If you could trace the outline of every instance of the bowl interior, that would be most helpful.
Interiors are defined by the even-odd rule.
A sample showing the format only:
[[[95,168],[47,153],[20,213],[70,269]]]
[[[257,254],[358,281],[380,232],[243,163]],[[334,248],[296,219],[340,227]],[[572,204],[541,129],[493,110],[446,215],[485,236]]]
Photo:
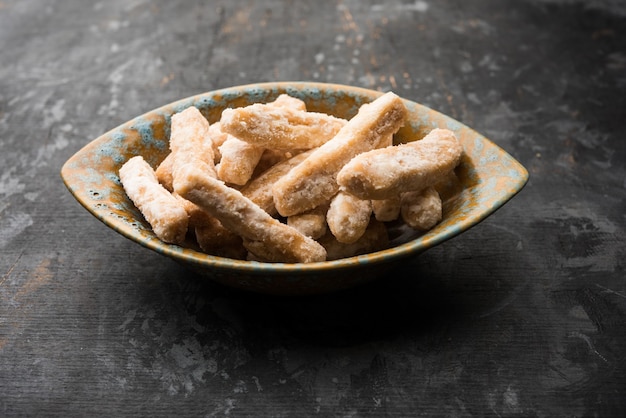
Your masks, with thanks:
[[[235,286],[247,288],[246,283],[265,276],[263,289],[271,289],[277,280],[297,281],[299,277],[308,276],[311,282],[355,268],[369,268],[381,263],[387,264],[419,253],[457,235],[480,222],[504,204],[523,188],[528,178],[528,173],[520,163],[488,139],[454,119],[412,101],[404,100],[410,115],[408,121],[393,138],[396,143],[418,140],[437,127],[453,130],[465,148],[461,163],[442,189],[444,212],[443,221],[427,233],[421,234],[400,225],[390,227],[393,247],[386,250],[339,260],[310,264],[266,263],[236,260],[204,254],[191,243],[181,246],[163,243],[153,233],[149,225],[127,197],[119,181],[118,170],[132,156],[141,155],[155,168],[169,152],[168,143],[171,115],[195,105],[211,123],[216,122],[224,109],[273,100],[279,95],[285,93],[305,101],[309,111],[322,112],[348,119],[355,115],[361,105],[371,101],[384,93],[355,87],[321,83],[283,82],[240,86],[213,91],[180,100],[153,110],[122,124],[89,143],[66,162],[61,171],[62,178],[71,193],[90,213],[122,235],[144,246],[181,262],[226,284],[233,284],[233,272],[237,273]],[[337,287],[345,287],[352,284],[337,283]]]

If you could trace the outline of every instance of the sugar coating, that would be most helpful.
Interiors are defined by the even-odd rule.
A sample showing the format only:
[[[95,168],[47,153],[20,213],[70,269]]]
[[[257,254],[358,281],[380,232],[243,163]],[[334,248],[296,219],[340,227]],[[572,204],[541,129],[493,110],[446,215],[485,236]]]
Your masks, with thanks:
[[[171,151],[170,153],[157,168],[156,173],[160,183],[168,190],[173,190],[173,183],[175,172],[180,165],[193,161],[204,169],[209,175],[216,176],[213,146],[209,133],[209,123],[196,107],[189,107],[183,111],[172,116],[171,121],[171,130],[169,147]]]
[[[226,185],[222,181],[204,174],[201,169],[192,164],[183,165],[174,181],[174,190],[184,198],[191,201],[216,218],[228,229],[240,236],[245,240],[262,242],[269,251],[280,255],[280,260],[273,260],[284,262],[299,262],[306,263],[326,260],[326,251],[319,243],[303,235],[293,228],[275,219],[239,191]]]
[[[182,166],[192,162],[196,165],[204,170],[207,175],[216,176],[214,161],[213,147],[209,134],[209,123],[196,107],[189,107],[183,111],[172,116],[171,123],[170,150],[173,155],[172,172],[174,179],[176,178],[176,171]]]
[[[337,176],[337,183],[346,191],[362,198],[377,199],[393,198],[401,193],[409,191],[418,191],[434,184],[458,165],[463,149],[452,131],[438,128],[433,130],[421,140],[395,146],[378,149],[363,153],[354,158],[341,169]]]
[[[151,226],[158,238],[165,242],[179,244],[183,242],[188,228],[188,215],[181,203],[159,183],[155,173],[151,166],[140,156],[135,156],[128,160],[119,170],[119,176],[126,194],[141,212],[146,220]]]
[[[307,111],[269,104],[262,104],[258,103],[244,107],[224,110],[220,120],[222,130],[240,139],[252,144],[272,149],[309,149],[317,147],[329,140],[346,124],[345,120],[327,114]]]
[[[345,192],[339,191],[331,201],[327,214],[327,220],[328,226],[332,233],[339,242],[346,243],[353,243],[361,237],[369,224],[372,211],[371,201],[362,199]]]
[[[263,147],[245,142],[229,134],[228,137],[219,148],[221,159],[219,163],[216,167],[218,177],[228,183],[239,185],[245,185],[251,178],[265,150]]]
[[[404,222],[408,225],[417,230],[426,231],[434,227],[442,218],[442,202],[438,193],[434,187],[428,187],[421,191],[414,191],[403,193],[401,203],[401,215]]]
[[[284,216],[288,216],[309,210],[329,200],[340,190],[336,180],[337,173],[353,158],[357,155],[376,148],[380,143],[398,130],[404,123],[407,116],[407,110],[402,100],[395,93],[389,92],[370,103],[361,106],[357,114],[330,140],[319,147],[301,163],[276,182],[273,188],[274,202],[279,213]]]

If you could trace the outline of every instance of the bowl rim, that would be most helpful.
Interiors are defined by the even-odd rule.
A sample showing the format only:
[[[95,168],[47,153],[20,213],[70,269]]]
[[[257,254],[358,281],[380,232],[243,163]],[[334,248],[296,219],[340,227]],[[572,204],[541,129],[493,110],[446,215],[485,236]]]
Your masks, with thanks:
[[[481,222],[500,208],[522,190],[528,181],[529,174],[525,167],[503,149],[492,141],[468,126],[446,115],[420,103],[401,97],[406,104],[420,107],[451,122],[460,129],[469,130],[498,151],[499,155],[506,158],[517,175],[516,180],[512,180],[507,191],[491,201],[492,205],[441,230],[436,227],[405,243],[379,251],[335,260],[307,263],[275,263],[234,259],[207,254],[193,249],[163,242],[155,236],[145,239],[139,236],[137,231],[119,221],[103,214],[91,207],[86,196],[80,195],[80,188],[75,186],[70,179],[73,165],[80,156],[100,144],[107,143],[113,133],[129,127],[139,119],[154,113],[170,116],[173,112],[193,105],[202,97],[222,95],[229,92],[253,89],[268,90],[285,90],[320,89],[334,92],[349,91],[365,98],[373,98],[382,95],[383,91],[369,89],[361,87],[333,83],[298,81],[282,81],[244,84],[212,90],[186,97],[152,109],[116,127],[109,130],[83,146],[63,164],[60,174],[65,185],[77,201],[94,216],[106,225],[132,241],[163,255],[198,266],[220,270],[236,270],[250,274],[265,274],[270,273],[278,275],[291,274],[314,274],[329,270],[340,270],[372,264],[385,263],[416,255],[456,236]]]

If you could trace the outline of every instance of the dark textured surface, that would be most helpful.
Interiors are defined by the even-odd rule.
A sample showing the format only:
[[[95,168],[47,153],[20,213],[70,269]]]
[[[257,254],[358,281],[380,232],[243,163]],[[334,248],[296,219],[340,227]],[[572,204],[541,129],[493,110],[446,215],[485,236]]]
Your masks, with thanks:
[[[626,284],[624,275],[626,184],[626,8],[621,1],[337,1],[319,2],[269,1],[202,2],[134,1],[86,2],[30,0],[0,3],[0,360],[0,415],[307,416],[622,416],[626,410]],[[339,294],[302,298],[278,298],[237,292],[200,279],[171,261],[138,246],[107,229],[77,204],[62,184],[58,173],[63,162],[91,139],[133,117],[173,100],[231,85],[278,80],[315,80],[388,90],[446,113],[491,138],[525,165],[532,175],[527,187],[500,211],[468,232],[420,256],[400,270],[372,284]]]

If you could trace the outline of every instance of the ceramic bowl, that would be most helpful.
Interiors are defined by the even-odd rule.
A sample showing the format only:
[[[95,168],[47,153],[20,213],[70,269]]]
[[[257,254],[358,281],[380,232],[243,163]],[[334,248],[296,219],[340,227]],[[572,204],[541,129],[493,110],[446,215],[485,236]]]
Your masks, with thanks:
[[[132,241],[177,261],[200,274],[223,284],[246,290],[275,294],[309,294],[329,292],[351,287],[384,276],[386,271],[432,247],[454,237],[483,220],[504,204],[523,188],[528,178],[528,171],[506,152],[480,134],[452,118],[412,101],[404,100],[409,112],[409,120],[393,139],[396,143],[418,140],[435,127],[453,130],[465,149],[462,161],[455,171],[456,179],[448,185],[442,193],[444,213],[442,222],[426,233],[421,234],[400,226],[391,231],[392,247],[385,250],[338,260],[306,264],[267,263],[237,260],[213,256],[197,251],[192,245],[178,246],[160,241],[126,195],[119,180],[118,171],[122,164],[134,155],[142,155],[154,168],[167,156],[171,116],[190,106],[196,106],[211,123],[217,121],[224,109],[273,100],[280,94],[286,93],[304,100],[309,111],[323,112],[348,119],[355,115],[360,106],[380,96],[382,92],[342,85],[301,82],[277,82],[231,87],[186,98],[145,113],[113,129],[89,143],[66,162],[61,171],[62,178],[70,192],[88,211],[106,225]]]

